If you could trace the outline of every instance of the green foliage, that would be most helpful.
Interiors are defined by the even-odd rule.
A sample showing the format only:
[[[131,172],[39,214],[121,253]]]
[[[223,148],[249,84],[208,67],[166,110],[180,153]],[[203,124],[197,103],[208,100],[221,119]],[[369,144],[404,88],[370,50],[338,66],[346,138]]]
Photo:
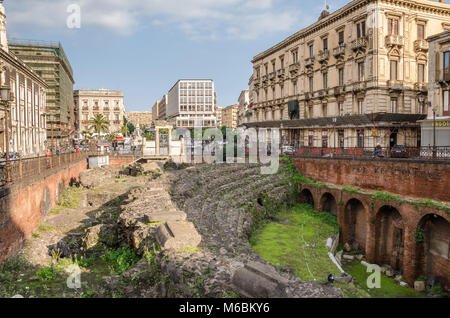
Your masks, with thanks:
[[[60,201],[59,199],[58,205],[63,207],[76,208],[80,207],[80,203],[82,198],[82,189],[77,187],[70,187],[66,189],[65,189],[61,196]],[[60,213],[61,211],[59,210],[54,212],[59,212],[54,214],[56,214]]]
[[[415,239],[417,243],[421,243],[424,242],[425,234],[425,233],[424,229],[423,229],[419,227],[416,230],[415,234],[414,235]]]
[[[139,259],[136,255],[133,250],[127,247],[123,247],[118,249],[107,249],[101,257],[102,261],[108,264],[112,275],[120,275],[131,268],[137,263]]]
[[[343,191],[344,191],[357,194],[361,194],[363,192],[359,189],[351,186],[344,186],[340,189]]]
[[[49,232],[54,229],[55,229],[55,227],[50,225],[42,224],[41,223],[38,227],[38,232],[43,233]]]
[[[397,195],[394,195],[386,192],[380,191],[379,191],[372,193],[371,196],[372,201],[379,200],[383,201],[387,203],[394,201],[401,203],[401,197]]]
[[[89,121],[90,125],[89,130],[93,130],[95,133],[99,134],[103,132],[108,132],[109,128],[109,121],[101,114],[97,114]]]
[[[442,288],[439,284],[436,284],[430,291],[430,295],[440,295],[444,294],[444,292]]]
[[[36,273],[36,275],[40,282],[44,282],[54,280],[56,276],[56,272],[53,266],[49,266],[38,270]]]
[[[285,156],[281,157],[280,161],[283,165],[281,168],[282,172],[287,173],[285,174],[291,175],[291,183],[295,186],[297,186],[301,184],[307,184],[315,187],[322,188],[328,187],[323,183],[319,182],[318,182],[305,177],[299,173],[297,169],[288,156]]]
[[[155,141],[155,137],[154,134],[153,134],[150,132],[146,132],[145,135],[146,140],[149,141]]]

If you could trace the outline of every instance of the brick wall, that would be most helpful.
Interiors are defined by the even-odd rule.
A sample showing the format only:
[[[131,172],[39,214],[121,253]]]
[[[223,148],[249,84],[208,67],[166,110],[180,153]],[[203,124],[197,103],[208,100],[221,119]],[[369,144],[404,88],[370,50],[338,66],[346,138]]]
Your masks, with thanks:
[[[138,157],[110,157],[109,160],[109,166],[114,168],[119,167],[125,166],[138,159]]]
[[[55,205],[62,190],[73,181],[78,180],[80,173],[87,168],[87,161],[84,159],[52,171],[48,171],[42,175],[24,180],[7,187],[0,188],[0,263],[8,257],[20,251],[25,240],[29,239],[41,221],[42,216],[46,215]]]
[[[403,195],[421,198],[428,198],[443,201],[450,202],[450,163],[433,163],[417,161],[403,161],[385,160],[381,161],[365,160],[354,160],[303,158],[295,157],[292,160],[301,174],[311,179],[338,185],[350,185],[369,190],[386,191]]]

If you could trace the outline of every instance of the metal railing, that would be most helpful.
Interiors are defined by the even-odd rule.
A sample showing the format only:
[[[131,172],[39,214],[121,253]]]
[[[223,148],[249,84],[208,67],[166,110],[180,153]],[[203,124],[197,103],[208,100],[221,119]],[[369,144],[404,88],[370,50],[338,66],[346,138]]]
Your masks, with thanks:
[[[9,165],[9,173],[10,185],[28,178],[37,176],[48,171],[62,167],[68,164],[78,162],[87,158],[87,152],[72,152],[68,153],[64,153],[57,155],[50,155],[42,157],[11,159],[8,163],[5,158],[0,159],[0,187],[6,186],[8,178],[7,165]]]
[[[395,152],[392,148],[382,148],[377,150],[373,147],[342,147],[335,148],[313,147],[301,147],[290,146],[288,150],[283,153],[301,157],[322,158],[336,158],[351,159],[362,158],[371,159],[375,158],[400,159],[435,160],[439,161],[446,160],[450,160],[450,147],[436,147],[434,150],[433,147],[408,147],[403,150],[405,151],[399,151]],[[288,149],[286,146],[284,149]]]

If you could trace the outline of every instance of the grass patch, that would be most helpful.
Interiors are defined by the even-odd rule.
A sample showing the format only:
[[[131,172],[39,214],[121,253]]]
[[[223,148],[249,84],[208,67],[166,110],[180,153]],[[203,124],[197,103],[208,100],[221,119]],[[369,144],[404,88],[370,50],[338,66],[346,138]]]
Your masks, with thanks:
[[[325,245],[328,238],[331,237],[339,231],[336,217],[327,213],[321,213],[314,211],[310,205],[300,204],[290,209],[283,210],[274,216],[281,221],[290,221],[286,224],[272,223],[266,225],[255,233],[251,239],[251,244],[254,250],[265,259],[278,267],[288,267],[294,271],[302,280],[309,280],[324,281],[330,273],[336,273],[338,270],[328,256],[328,250]]]
[[[80,203],[82,198],[82,189],[77,187],[69,187],[64,190],[58,203],[59,206],[72,208],[76,208],[80,207]]]
[[[346,272],[353,276],[355,282],[355,286],[359,289],[366,291],[371,297],[376,298],[421,298],[426,297],[426,295],[418,292],[411,288],[406,288],[401,286],[394,283],[394,279],[388,277],[384,275],[381,275],[381,288],[368,289],[366,284],[368,277],[373,273],[367,273],[367,268],[363,265],[359,263],[354,263],[347,265],[342,266]]]
[[[147,227],[148,226],[154,227],[165,223],[167,222],[152,222],[150,223],[146,223]]]
[[[62,212],[62,208],[53,208],[48,214],[48,216],[57,215],[58,215]]]
[[[49,232],[55,229],[55,227],[51,225],[43,224],[41,223],[38,227],[38,232],[43,233]]]
[[[105,262],[108,266],[112,275],[120,275],[124,272],[130,269],[137,263],[139,259],[132,249],[127,247],[123,247],[118,249],[107,249],[101,257],[101,260]]]

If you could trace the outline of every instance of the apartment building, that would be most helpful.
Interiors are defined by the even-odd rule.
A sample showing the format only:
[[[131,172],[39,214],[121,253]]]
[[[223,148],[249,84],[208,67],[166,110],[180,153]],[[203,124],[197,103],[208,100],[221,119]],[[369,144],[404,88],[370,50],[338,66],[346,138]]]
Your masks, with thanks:
[[[5,110],[4,105],[0,105],[0,153],[6,152],[6,143],[9,142],[9,152],[18,152],[23,157],[33,157],[45,154],[47,144],[46,117],[46,91],[48,87],[46,83],[41,77],[22,61],[9,51],[7,35],[6,34],[6,20],[5,9],[2,3],[0,3],[0,84],[2,87],[9,86],[11,93],[11,100],[8,105],[8,120],[6,121]],[[6,129],[8,129],[8,140],[6,137]]]
[[[421,133],[418,121],[427,117],[427,94],[429,47],[426,38],[450,28],[450,4],[425,0],[398,1],[380,0],[354,0],[333,13],[323,11],[317,22],[290,36],[281,42],[254,57],[253,72],[249,85],[254,103],[251,109],[250,123],[245,123],[246,127],[283,127],[284,142],[305,147],[323,147],[356,148],[373,147],[378,144],[386,148],[397,144],[415,147],[420,145]]]
[[[74,93],[74,100],[77,113],[77,120],[79,124],[78,132],[81,133],[90,129],[90,120],[94,118],[95,115],[102,114],[109,122],[109,132],[114,133],[120,132],[121,128],[124,124],[125,109],[124,100],[124,95],[122,91],[116,91],[105,89],[98,90],[76,90]]]
[[[225,107],[222,111],[222,126],[235,129],[237,128],[237,121],[238,117],[239,105],[231,105],[227,107]]]
[[[136,112],[126,112],[125,116],[128,122],[132,123],[136,128],[139,123],[140,126],[151,127],[153,123],[153,113],[148,111],[140,112],[134,111]]]
[[[239,108],[238,111],[237,125],[239,126],[249,121],[249,111],[248,113],[250,102],[250,91],[248,90],[243,90],[240,95],[238,99]]]
[[[72,67],[62,47],[61,43],[56,42],[38,41],[22,40],[14,39],[9,42],[9,50],[22,60],[39,76],[44,79],[48,86],[46,96],[47,114],[46,118],[47,122],[47,127],[48,147],[53,150],[72,147],[72,138],[76,132],[73,93],[74,80]]]
[[[443,32],[428,38],[430,52],[434,52],[430,56],[428,74],[429,83],[428,90],[428,116],[426,120],[422,121],[422,147],[432,146],[443,147],[450,147],[450,30]]]
[[[217,127],[221,127],[223,126],[222,119],[223,108],[218,106],[217,105],[215,114],[216,116],[216,121]]]
[[[207,79],[183,79],[178,81],[170,90],[167,96],[167,120],[177,127],[184,127],[188,128],[201,127],[216,127],[217,123],[216,114],[216,95],[214,91],[214,84],[213,80]]]

